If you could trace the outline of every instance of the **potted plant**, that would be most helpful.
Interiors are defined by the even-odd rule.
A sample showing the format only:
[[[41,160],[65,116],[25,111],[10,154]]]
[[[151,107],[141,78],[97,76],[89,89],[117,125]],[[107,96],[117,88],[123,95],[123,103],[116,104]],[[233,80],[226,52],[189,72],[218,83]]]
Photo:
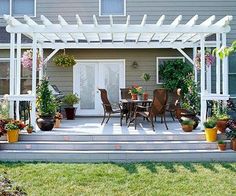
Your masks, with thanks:
[[[209,142],[215,142],[217,139],[217,134],[216,123],[216,119],[212,117],[210,118],[208,118],[207,121],[204,122],[205,132],[206,140]]]
[[[37,99],[36,103],[39,117],[36,120],[38,127],[43,131],[50,131],[53,129],[54,123],[54,117],[58,107],[58,104],[55,98],[52,93],[49,89],[49,82],[45,77],[41,82],[39,86],[37,88]]]
[[[223,105],[223,102],[221,101],[219,102],[214,102],[213,105],[213,113],[217,120],[217,125],[216,123],[217,130],[221,131],[220,132],[224,133],[227,127],[227,123],[230,118],[230,116],[228,114],[227,107]]]
[[[222,140],[219,140],[218,143],[218,147],[220,151],[225,151],[226,149],[226,142]]]
[[[76,62],[73,56],[71,55],[66,54],[64,49],[64,53],[56,56],[53,60],[53,62],[56,66],[63,67],[71,67],[75,65],[76,63]]]
[[[191,73],[187,75],[183,81],[188,90],[186,91],[188,92],[183,93],[181,89],[182,98],[182,102],[181,106],[176,109],[176,115],[179,120],[182,116],[183,116],[188,118],[194,121],[193,129],[196,129],[199,123],[199,118],[196,116],[199,114],[200,110],[200,96],[198,92],[198,89],[197,84],[194,80],[194,77],[192,73]]]
[[[142,95],[143,95],[143,91],[142,87],[135,84],[134,84],[129,91],[129,92],[131,95],[131,99],[134,100],[141,99]]]
[[[68,94],[64,97],[63,102],[68,106],[65,109],[67,120],[73,120],[75,119],[75,115],[76,109],[74,106],[74,104],[78,104],[80,100],[78,96],[77,95],[77,94],[70,93]]]
[[[144,73],[141,78],[147,83],[150,79],[151,77],[151,75],[147,73]],[[147,91],[143,92],[143,98],[144,100],[148,100],[148,97],[147,88],[146,86],[146,90]]]
[[[26,127],[27,133],[31,134],[33,131],[34,127],[30,124],[29,123]]]
[[[63,115],[59,112],[57,112],[54,118],[55,119],[54,128],[60,128],[61,120],[63,119]]]
[[[182,119],[181,124],[182,128],[184,132],[192,132],[194,123],[194,121],[188,118],[182,118],[181,121]]]
[[[235,151],[236,151],[236,122],[232,120],[229,120],[227,124],[229,128],[229,130],[226,130],[226,134],[227,138],[231,140],[231,149]]]
[[[7,132],[7,139],[9,143],[13,143],[18,141],[19,137],[19,131],[23,129],[25,126],[23,122],[19,121],[18,121],[12,120],[14,121],[8,122],[5,126],[5,128]]]

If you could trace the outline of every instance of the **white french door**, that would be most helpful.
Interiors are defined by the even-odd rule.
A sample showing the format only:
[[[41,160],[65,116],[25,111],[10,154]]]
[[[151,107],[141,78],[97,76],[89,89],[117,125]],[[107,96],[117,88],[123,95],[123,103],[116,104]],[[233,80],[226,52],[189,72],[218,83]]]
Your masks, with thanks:
[[[74,72],[73,87],[74,93],[78,94],[80,98],[80,102],[77,106],[77,110],[76,114],[81,116],[85,115],[94,116],[103,115],[103,109],[101,103],[100,93],[98,88],[103,88],[107,90],[110,102],[113,103],[118,103],[120,98],[120,88],[125,88],[125,65],[124,60],[86,60],[80,61],[74,66],[73,74]]]

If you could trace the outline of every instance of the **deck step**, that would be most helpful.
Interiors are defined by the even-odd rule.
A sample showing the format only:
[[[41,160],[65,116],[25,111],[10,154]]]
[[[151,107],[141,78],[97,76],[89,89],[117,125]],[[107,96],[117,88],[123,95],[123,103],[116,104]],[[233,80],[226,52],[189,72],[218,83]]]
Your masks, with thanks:
[[[178,133],[174,134],[172,133],[168,133],[162,134],[164,133],[148,134],[96,134],[89,135],[81,134],[76,134],[49,132],[51,133],[44,132],[41,132],[37,133],[29,134],[25,133],[21,133],[20,136],[19,140],[22,141],[194,141],[192,140],[201,141],[205,141],[205,135],[203,132],[191,133]],[[218,137],[222,139],[226,139],[224,135],[219,134]],[[5,135],[4,137],[0,137],[0,141],[2,141],[6,140],[6,139]]]
[[[135,150],[139,151],[146,150],[198,150],[204,150],[217,149],[217,142],[195,141],[127,141],[123,142],[105,141],[95,141],[77,142],[65,141],[67,142],[55,141],[22,141],[15,143],[9,143],[6,141],[0,141],[0,149],[3,150],[58,150],[74,150],[74,151],[78,150],[82,151],[97,150],[104,151],[123,150],[121,151],[128,150]],[[229,141],[228,146],[229,148]]]
[[[216,150],[176,150],[154,151],[93,151],[60,151],[38,150],[0,150],[0,161],[26,161],[30,162],[34,161],[57,162],[138,162],[142,161],[173,162],[184,162],[189,161],[193,162],[206,161],[228,161],[232,162],[236,161],[236,152],[231,150],[227,150],[223,152]]]

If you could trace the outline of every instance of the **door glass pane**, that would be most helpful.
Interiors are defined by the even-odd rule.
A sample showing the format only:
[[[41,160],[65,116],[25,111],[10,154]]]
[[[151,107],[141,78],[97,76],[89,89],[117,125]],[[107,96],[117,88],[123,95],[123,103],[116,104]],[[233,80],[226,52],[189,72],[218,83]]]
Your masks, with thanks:
[[[34,0],[12,0],[12,15],[15,16],[21,16],[26,15],[33,16],[34,14]]]
[[[105,89],[107,89],[109,99],[111,103],[119,103],[119,91],[120,93],[119,86],[119,64],[115,63],[113,64],[104,64],[104,77]]]
[[[78,66],[80,66],[80,105],[80,109],[95,109],[95,65],[93,64],[83,64]]]
[[[0,79],[0,95],[9,94],[9,82],[10,84],[9,80],[10,79]]]
[[[0,14],[1,16],[5,14],[8,14],[9,16],[10,12],[10,0],[0,0]]]

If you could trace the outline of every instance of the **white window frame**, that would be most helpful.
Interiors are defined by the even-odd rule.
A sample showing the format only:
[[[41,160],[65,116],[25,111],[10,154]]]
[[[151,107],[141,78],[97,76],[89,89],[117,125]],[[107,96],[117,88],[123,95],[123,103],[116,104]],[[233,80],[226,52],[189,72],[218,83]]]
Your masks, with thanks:
[[[110,14],[110,15],[102,14],[101,9],[101,0],[99,0],[99,17],[106,17],[112,15],[113,16],[126,16],[126,1],[128,0],[123,0],[124,2],[124,11],[123,15],[121,14],[122,15]]]
[[[16,18],[23,18],[24,17],[24,13],[22,16],[16,16],[12,15],[12,0],[9,0],[10,5],[9,8],[10,9],[9,12],[10,16],[14,16]],[[37,0],[34,0],[34,14],[32,15],[28,15],[28,16],[33,18],[36,17],[37,10],[36,12],[37,7],[36,4],[37,4]],[[0,18],[3,18],[2,14],[1,16],[0,14]]]
[[[164,83],[160,82],[159,75],[159,60],[169,60],[178,59],[182,59],[184,63],[185,61],[185,57],[181,56],[176,56],[178,57],[156,57],[156,83],[158,84],[162,84]]]

